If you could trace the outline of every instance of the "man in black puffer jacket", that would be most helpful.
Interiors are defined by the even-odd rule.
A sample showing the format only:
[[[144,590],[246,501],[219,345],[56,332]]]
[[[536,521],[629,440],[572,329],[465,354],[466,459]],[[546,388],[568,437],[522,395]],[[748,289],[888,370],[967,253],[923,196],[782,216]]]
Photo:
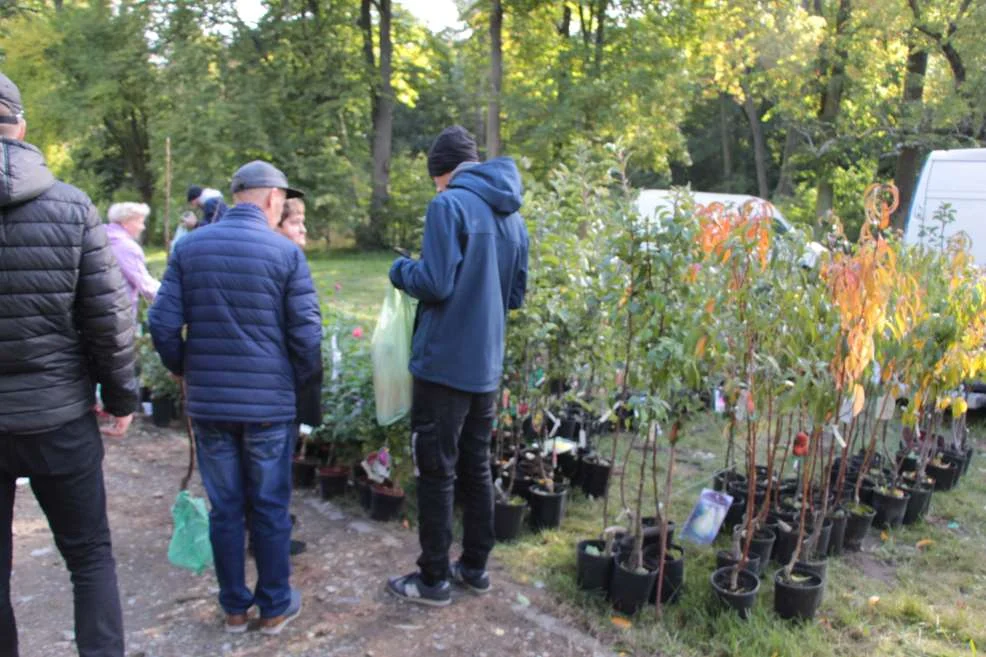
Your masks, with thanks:
[[[138,402],[132,312],[125,285],[96,210],[84,192],[54,179],[37,148],[24,142],[26,127],[19,91],[7,77],[0,73],[0,535],[0,656],[18,656],[17,635],[9,588],[12,559],[12,519],[16,477],[30,477],[32,489],[48,519],[58,547],[72,575],[75,598],[75,639],[81,657],[124,657],[121,610],[108,524],[102,469],[103,444],[93,411],[95,383],[101,384],[104,408],[117,419],[111,432],[123,436]]]

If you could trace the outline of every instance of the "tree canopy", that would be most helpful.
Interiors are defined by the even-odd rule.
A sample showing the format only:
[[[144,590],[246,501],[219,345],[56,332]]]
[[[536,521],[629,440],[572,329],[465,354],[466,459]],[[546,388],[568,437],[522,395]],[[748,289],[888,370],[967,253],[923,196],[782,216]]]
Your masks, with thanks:
[[[986,137],[984,86],[986,49],[975,28],[986,19],[983,0],[719,0],[463,0],[457,3],[462,28],[433,33],[399,3],[388,0],[267,0],[257,24],[244,23],[233,0],[9,0],[0,7],[0,67],[22,88],[29,122],[29,140],[42,148],[56,174],[86,190],[99,203],[136,198],[154,205],[150,239],[161,239],[165,189],[165,140],[171,139],[172,209],[182,206],[185,186],[193,183],[226,189],[232,172],[247,159],[268,158],[309,194],[309,216],[315,236],[336,241],[354,238],[364,247],[413,242],[433,188],[422,158],[434,136],[446,125],[461,123],[476,135],[483,153],[515,156],[531,181],[543,181],[555,164],[572,160],[582,144],[620,141],[632,152],[629,179],[642,188],[690,184],[694,190],[757,194],[776,202],[792,220],[814,226],[834,211],[853,233],[862,215],[860,191],[870,180],[894,181],[901,189],[903,215],[924,155],[933,148],[978,146]]]

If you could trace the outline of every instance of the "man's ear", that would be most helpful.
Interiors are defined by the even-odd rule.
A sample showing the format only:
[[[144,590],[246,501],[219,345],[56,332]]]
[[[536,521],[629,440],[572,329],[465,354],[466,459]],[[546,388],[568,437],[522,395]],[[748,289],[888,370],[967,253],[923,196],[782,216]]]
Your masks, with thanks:
[[[24,141],[26,136],[27,128],[27,123],[25,119],[21,119],[18,129],[16,133],[15,138],[20,141]]]

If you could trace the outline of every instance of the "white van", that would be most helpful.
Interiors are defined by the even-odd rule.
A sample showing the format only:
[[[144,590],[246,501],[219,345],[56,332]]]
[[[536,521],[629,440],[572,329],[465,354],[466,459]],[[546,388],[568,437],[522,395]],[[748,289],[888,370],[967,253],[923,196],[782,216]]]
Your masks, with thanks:
[[[820,257],[827,250],[821,244],[809,240],[791,225],[776,206],[761,198],[752,195],[686,191],[696,205],[704,207],[714,203],[720,203],[728,209],[738,210],[747,204],[752,204],[756,210],[768,213],[772,216],[773,231],[778,235],[786,235],[791,239],[797,234],[799,238],[788,240],[794,243],[801,243],[793,251],[789,248],[784,250],[792,259],[797,258],[800,265],[810,269],[815,267]],[[662,190],[649,189],[640,191],[637,201],[637,210],[642,217],[649,218],[657,217],[673,211],[675,199],[683,190]]]
[[[777,208],[764,199],[751,195],[688,191],[689,194],[697,206],[707,206],[714,203],[720,203],[729,209],[741,209],[746,203],[751,203],[758,209],[767,210],[773,216],[776,233],[783,234],[791,231],[792,227]],[[637,202],[638,212],[645,217],[654,217],[656,213],[666,212],[670,213],[673,209],[674,199],[677,192],[673,190],[665,190],[647,189],[640,192]]]
[[[908,215],[905,230],[905,243],[926,243],[936,246],[940,243],[940,235],[929,236],[928,231],[941,231],[941,224],[935,220],[936,212],[948,203],[955,214],[955,221],[944,226],[945,239],[959,231],[966,233],[972,241],[972,254],[977,265],[986,267],[986,149],[937,150],[930,153],[921,172]]]

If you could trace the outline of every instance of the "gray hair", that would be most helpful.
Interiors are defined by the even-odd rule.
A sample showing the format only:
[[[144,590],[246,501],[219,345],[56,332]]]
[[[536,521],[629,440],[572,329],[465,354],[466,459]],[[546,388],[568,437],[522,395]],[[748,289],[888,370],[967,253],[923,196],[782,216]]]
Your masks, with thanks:
[[[151,210],[148,204],[131,202],[124,202],[111,205],[107,213],[108,220],[112,223],[121,223],[133,217],[140,217],[145,218],[150,214]]]

